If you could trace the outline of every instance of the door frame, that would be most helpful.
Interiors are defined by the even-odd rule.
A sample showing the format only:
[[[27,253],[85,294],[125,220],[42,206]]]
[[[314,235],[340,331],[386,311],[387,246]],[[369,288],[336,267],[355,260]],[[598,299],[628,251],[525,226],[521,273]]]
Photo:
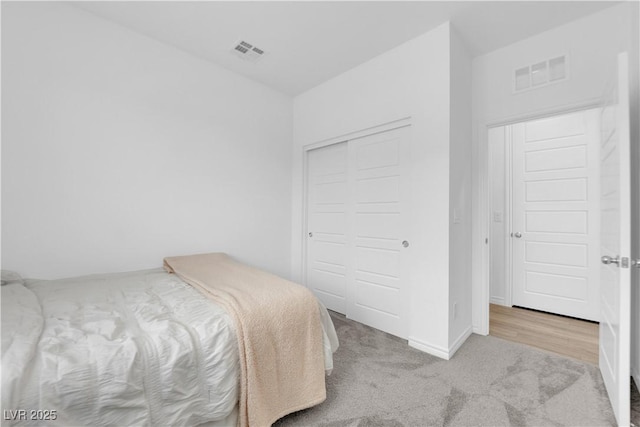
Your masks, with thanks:
[[[472,304],[474,313],[473,332],[482,335],[489,335],[490,273],[491,254],[489,240],[491,220],[490,191],[489,181],[490,153],[488,145],[488,135],[489,129],[564,114],[601,107],[601,98],[595,98],[576,103],[556,106],[528,113],[489,120],[479,125],[478,135],[480,136],[476,161],[475,176],[479,184],[478,217],[474,225],[478,227],[474,235],[474,243],[472,247],[472,258],[481,261],[473,263],[474,270],[471,276],[475,278],[473,288],[474,292]],[[511,281],[511,271],[509,270],[508,280]],[[511,257],[509,249],[507,256]],[[511,300],[511,290],[508,296]]]
[[[519,283],[516,279],[519,266],[515,261],[514,252],[518,246],[513,238],[514,226],[518,212],[514,204],[516,197],[514,190],[516,183],[514,175],[516,161],[514,160],[515,126],[532,122],[541,119],[536,118],[523,121],[519,121],[506,125],[492,126],[487,129],[488,134],[493,130],[500,129],[500,133],[504,142],[502,156],[504,164],[500,164],[499,169],[503,170],[504,189],[503,196],[503,207],[492,207],[491,203],[496,193],[491,185],[491,179],[487,181],[488,188],[487,207],[489,214],[489,232],[491,237],[492,228],[496,225],[493,216],[496,209],[502,210],[504,214],[502,222],[504,255],[500,261],[501,268],[504,279],[504,293],[500,301],[490,298],[490,302],[513,306],[516,293],[515,285]],[[587,116],[595,115],[597,111],[601,111],[601,106],[593,108],[579,109],[568,112],[564,112],[547,116],[552,118],[577,113]],[[495,148],[487,151],[488,171],[494,171],[500,162],[494,163],[492,153],[496,153]],[[491,269],[499,257],[494,257],[491,242],[489,242],[489,264]],[[488,135],[487,143],[489,149],[492,141]],[[585,134],[595,138],[596,133]],[[593,208],[593,201],[588,204]],[[586,268],[593,273],[591,267]],[[585,317],[588,321],[594,319]],[[488,289],[491,290],[491,282]],[[601,263],[598,258],[597,264]],[[590,314],[595,316],[595,312]]]
[[[302,198],[303,202],[302,213],[302,263],[301,274],[302,284],[307,288],[307,267],[308,263],[307,244],[307,239],[309,231],[308,224],[308,212],[309,192],[308,188],[309,180],[308,176],[309,168],[308,163],[309,151],[352,140],[412,125],[412,118],[409,116],[386,122],[381,124],[350,132],[302,146],[302,154],[303,158],[302,165],[303,178],[302,189]]]
[[[503,153],[505,162],[504,169],[504,189],[503,196],[504,200],[503,219],[503,227],[505,232],[504,239],[504,248],[503,271],[505,282],[503,303],[507,306],[512,306],[512,285],[513,281],[512,272],[513,259],[512,254],[513,239],[509,237],[512,226],[512,189],[513,185],[512,174],[512,146],[511,129],[504,125],[493,125],[487,127],[487,175],[487,214],[488,218],[487,231],[489,242],[487,249],[488,253],[488,272],[490,281],[491,263],[494,258],[491,249],[491,228],[493,221],[492,217],[493,213],[491,203],[494,193],[493,189],[489,182],[488,171],[494,169],[494,164],[491,158],[491,153],[488,146],[489,142],[488,133],[492,129],[504,127],[504,151]],[[489,299],[491,298],[490,291],[490,284],[488,281],[488,287]]]

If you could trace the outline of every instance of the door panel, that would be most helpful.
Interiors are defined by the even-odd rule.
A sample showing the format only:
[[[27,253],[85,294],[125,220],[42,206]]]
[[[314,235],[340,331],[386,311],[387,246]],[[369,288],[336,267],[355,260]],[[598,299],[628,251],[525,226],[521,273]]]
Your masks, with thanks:
[[[308,152],[307,226],[313,237],[307,240],[307,258],[306,283],[327,308],[342,313],[346,313],[346,295],[348,248],[349,215],[348,210],[348,182],[347,143],[345,142]]]
[[[532,179],[525,183],[525,202],[586,202],[588,189],[587,180],[583,178],[577,178],[575,179],[542,179],[538,180]]]
[[[628,60],[626,54],[620,54],[618,63],[617,89],[612,91],[605,103],[601,116],[602,144],[600,157],[602,174],[601,185],[601,255],[620,259],[618,263],[601,263],[601,308],[599,365],[610,400],[619,425],[630,425],[630,276],[629,265],[624,265],[624,259],[630,257],[630,170],[629,139]]]
[[[530,240],[525,243],[525,261],[528,263],[533,263],[562,266],[583,267],[587,267],[587,258],[588,252],[587,245],[583,244],[573,244],[548,242],[537,242]]]
[[[405,228],[406,221],[404,207],[407,201],[405,180],[407,175],[404,167],[407,157],[407,127],[372,135],[350,141],[350,162],[352,166],[354,228],[354,270],[355,290],[353,294],[353,303],[350,315],[353,319],[401,337],[407,337],[406,316],[401,314],[406,311],[407,302],[402,284],[406,279],[406,267],[403,263],[405,253],[408,249],[402,246],[403,239],[408,238]]]
[[[586,212],[582,211],[533,211],[525,213],[525,230],[528,232],[553,233],[584,234],[588,232],[588,217]]]
[[[400,199],[400,189],[399,176],[391,176],[356,178],[356,202],[361,204],[382,203],[398,203]],[[371,172],[373,169],[367,169],[366,172]]]
[[[529,292],[541,295],[551,296],[557,298],[576,299],[581,300],[586,297],[586,279],[583,278],[550,273],[548,271],[542,272],[530,271],[526,272]]]
[[[401,216],[397,213],[383,213],[375,215],[361,213],[356,215],[356,234],[360,236],[370,236],[374,235],[379,238],[388,239],[392,239],[400,234],[402,229]]]
[[[556,116],[524,123],[525,130],[528,142],[537,142],[569,137],[576,135],[583,135],[584,131],[584,123],[580,115],[564,115],[560,116]]]
[[[589,110],[511,125],[512,149],[512,204],[513,304],[555,313],[592,320],[599,320],[599,256],[598,252],[599,192],[598,134],[599,110]]]
[[[553,148],[534,150],[525,153],[525,172],[549,171],[578,168],[582,168],[586,167],[586,147],[583,145],[563,148]],[[580,141],[575,142],[580,144]]]

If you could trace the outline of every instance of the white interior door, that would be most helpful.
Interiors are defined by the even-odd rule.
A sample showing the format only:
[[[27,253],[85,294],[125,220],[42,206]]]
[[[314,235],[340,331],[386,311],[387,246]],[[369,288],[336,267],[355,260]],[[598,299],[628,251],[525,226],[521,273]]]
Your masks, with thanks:
[[[406,210],[408,198],[406,180],[407,143],[408,127],[405,127],[368,136],[350,141],[351,188],[353,212],[352,221],[353,239],[354,279],[351,291],[351,308],[349,314],[353,319],[403,338],[407,338],[406,315],[407,311],[405,254],[409,249]]]
[[[555,116],[511,125],[512,151],[512,249],[513,264],[512,303],[516,305],[591,320],[599,320],[599,190],[599,109]]]
[[[308,152],[307,174],[307,225],[309,236],[307,240],[307,253],[306,284],[329,309],[346,314],[347,267],[349,252],[349,220],[348,203],[349,199],[347,143],[344,142],[313,150]]]
[[[607,101],[601,115],[602,142],[601,155],[601,253],[602,257],[601,272],[601,309],[599,366],[619,425],[629,425],[630,421],[630,273],[629,266],[630,244],[630,163],[629,136],[629,105],[628,60],[625,52],[618,57],[618,71],[617,88]]]

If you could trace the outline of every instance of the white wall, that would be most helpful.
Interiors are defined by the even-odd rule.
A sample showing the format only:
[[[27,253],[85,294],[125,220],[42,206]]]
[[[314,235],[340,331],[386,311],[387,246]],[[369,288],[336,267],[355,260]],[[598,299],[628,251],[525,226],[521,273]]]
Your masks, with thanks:
[[[98,272],[108,272],[159,267],[164,256],[207,251],[225,251],[249,263],[288,277],[290,258],[292,99],[202,60],[63,3],[2,2],[2,266],[32,277],[52,278]]]
[[[411,294],[409,337],[411,344],[435,354],[448,354],[449,284],[449,184],[450,175],[449,152],[449,25],[445,24],[430,32],[408,42],[294,98],[294,129],[292,239],[292,273],[295,280],[302,281],[303,209],[303,146],[409,116],[412,122],[410,150],[412,160],[409,171],[413,185],[411,190],[413,206],[410,216],[411,229],[410,246],[411,265],[416,267],[410,280]]]
[[[450,224],[449,233],[449,308],[450,314],[449,347],[456,349],[471,333],[472,326],[471,317],[472,294],[471,281],[471,171],[472,164],[471,149],[471,57],[464,43],[454,28],[450,30],[450,100],[449,205]]]
[[[480,213],[488,211],[485,178],[487,174],[487,126],[524,119],[584,106],[598,102],[612,76],[618,52],[629,48],[630,32],[629,27],[630,17],[637,16],[637,3],[627,2],[601,11],[474,59],[473,64],[473,148],[474,152],[473,229],[473,318],[474,332],[489,333],[486,313],[488,296],[483,290],[483,282],[489,279],[484,241],[488,234],[487,224]],[[514,69],[562,54],[568,54],[570,79],[533,90],[514,94],[512,90],[512,74]]]

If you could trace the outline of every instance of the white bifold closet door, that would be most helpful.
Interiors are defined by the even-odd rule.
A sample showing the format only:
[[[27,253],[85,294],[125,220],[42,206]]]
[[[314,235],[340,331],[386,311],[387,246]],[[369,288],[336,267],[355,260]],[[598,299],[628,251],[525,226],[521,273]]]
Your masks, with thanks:
[[[408,190],[406,169],[408,138],[408,127],[403,127],[308,151],[307,224],[307,250],[306,283],[329,309],[345,314],[350,318],[406,339],[408,310],[406,281],[408,273],[406,258],[409,248],[406,212],[408,203]]]

